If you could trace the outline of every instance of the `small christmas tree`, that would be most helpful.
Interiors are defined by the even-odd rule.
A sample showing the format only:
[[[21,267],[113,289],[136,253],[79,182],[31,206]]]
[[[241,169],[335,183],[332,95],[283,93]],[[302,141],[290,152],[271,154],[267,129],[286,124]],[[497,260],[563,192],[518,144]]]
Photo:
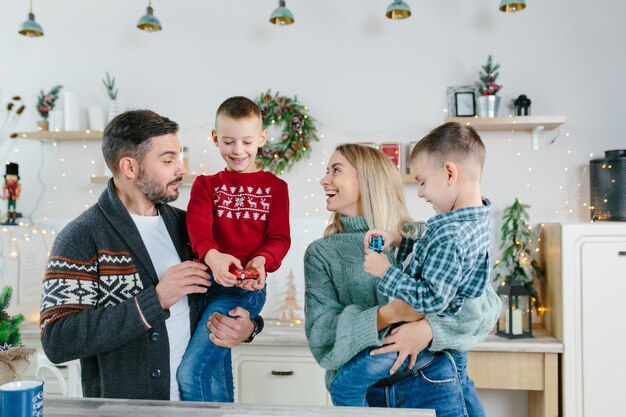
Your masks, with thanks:
[[[498,91],[502,88],[502,85],[496,84],[497,76],[498,78],[499,73],[497,72],[500,67],[500,64],[493,64],[491,55],[489,55],[486,65],[482,66],[482,72],[479,72],[479,80],[476,84],[478,91],[482,96],[491,95],[497,95]]]
[[[7,350],[12,347],[17,347],[21,345],[21,337],[19,329],[19,325],[24,321],[24,317],[21,313],[11,318],[6,311],[10,303],[13,293],[11,286],[5,286],[0,295],[0,351]]]
[[[13,292],[11,286],[5,286],[0,295],[0,384],[19,379],[29,366],[29,357],[35,352],[35,348],[28,348],[21,345],[21,338],[19,329],[19,325],[24,321],[24,317],[21,313],[11,318],[6,311],[11,300]]]
[[[504,211],[500,249],[502,250],[501,259],[494,267],[494,280],[502,283],[517,280],[530,290],[534,300],[535,308],[541,307],[538,293],[532,283],[535,277],[543,281],[544,275],[533,255],[533,236],[532,229],[528,223],[529,216],[526,210],[529,206],[521,203],[517,198],[514,203]]]
[[[302,307],[298,304],[296,296],[296,287],[294,282],[295,276],[291,269],[287,277],[287,289],[285,292],[285,297],[281,306],[281,316],[280,321],[287,321],[293,324],[298,323],[302,320],[298,312],[302,311]]]

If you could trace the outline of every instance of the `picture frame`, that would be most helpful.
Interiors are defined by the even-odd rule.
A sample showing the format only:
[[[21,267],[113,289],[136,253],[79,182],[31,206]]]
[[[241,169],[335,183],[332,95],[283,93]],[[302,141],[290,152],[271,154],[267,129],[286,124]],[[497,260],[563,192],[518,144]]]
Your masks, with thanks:
[[[455,99],[456,117],[472,117],[476,115],[475,101],[475,97],[474,92],[455,92]]]
[[[381,143],[379,146],[379,150],[383,153],[389,157],[398,170],[398,172],[401,172],[402,166],[401,168],[402,154],[402,147],[400,143]]]
[[[463,85],[461,86],[451,86],[447,88],[448,114],[450,115],[447,117],[472,117],[476,115],[475,98],[475,87],[472,85]],[[473,105],[473,113],[472,115],[468,109],[469,105],[469,95],[462,95],[461,98],[467,100],[462,103],[463,107],[460,115],[457,106],[457,93],[465,94],[466,93],[470,93],[474,96]]]

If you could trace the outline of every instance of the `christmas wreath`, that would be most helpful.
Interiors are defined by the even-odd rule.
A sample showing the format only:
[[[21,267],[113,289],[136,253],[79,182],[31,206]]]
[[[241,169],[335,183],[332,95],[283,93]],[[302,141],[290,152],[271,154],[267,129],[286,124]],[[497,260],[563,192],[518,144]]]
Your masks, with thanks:
[[[260,149],[256,159],[257,166],[264,168],[276,174],[281,174],[291,169],[294,164],[310,152],[310,141],[319,141],[313,118],[307,114],[308,108],[297,101],[297,97],[291,98],[280,95],[278,91],[274,96],[269,89],[256,99],[262,114],[264,129],[272,125],[276,125],[282,128],[282,132],[278,141],[274,142],[268,141],[264,147]]]

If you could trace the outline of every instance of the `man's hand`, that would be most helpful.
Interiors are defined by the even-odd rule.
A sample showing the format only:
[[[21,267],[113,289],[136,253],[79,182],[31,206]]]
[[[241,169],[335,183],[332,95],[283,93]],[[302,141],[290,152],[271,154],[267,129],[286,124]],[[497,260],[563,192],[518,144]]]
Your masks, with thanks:
[[[247,270],[255,270],[260,273],[258,279],[249,279],[239,280],[236,285],[241,288],[250,291],[263,289],[265,285],[266,280],[266,276],[265,267],[266,261],[265,257],[261,256],[256,256],[250,260],[247,264],[245,268]]]
[[[254,329],[254,325],[249,317],[248,311],[240,307],[238,307],[228,312],[229,316],[225,316],[216,312],[210,316],[206,325],[210,333],[209,338],[215,345],[226,348],[231,348],[239,344],[250,337]]]
[[[371,229],[366,232],[364,239],[364,245],[366,249],[369,249],[371,238],[373,236],[381,236],[383,239],[383,250],[389,250],[392,245],[398,247],[400,246],[402,240],[402,236],[398,233],[377,229]]]
[[[231,287],[237,284],[237,279],[235,275],[230,272],[231,266],[232,264],[238,269],[243,269],[240,261],[235,257],[228,254],[222,253],[212,248],[205,256],[204,261],[209,267],[216,282],[225,287]]]
[[[364,268],[366,272],[377,277],[382,278],[389,267],[391,265],[388,259],[386,254],[382,253],[378,253],[370,249],[366,249],[365,251]]]
[[[392,330],[384,339],[385,346],[374,350],[369,355],[376,355],[391,352],[398,352],[398,357],[390,370],[390,374],[394,374],[406,359],[407,356],[410,356],[408,368],[412,369],[415,364],[418,354],[429,345],[432,339],[432,330],[427,320],[420,320],[404,324]]]
[[[156,294],[163,309],[168,309],[184,296],[195,293],[206,293],[207,287],[211,285],[209,273],[207,271],[207,266],[201,263],[193,261],[186,261],[179,264],[172,266],[168,269],[155,288]]]

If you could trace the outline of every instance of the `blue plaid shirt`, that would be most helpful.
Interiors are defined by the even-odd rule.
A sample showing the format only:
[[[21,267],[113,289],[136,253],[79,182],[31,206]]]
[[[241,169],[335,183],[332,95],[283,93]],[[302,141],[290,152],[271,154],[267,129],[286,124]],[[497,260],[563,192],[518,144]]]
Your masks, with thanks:
[[[426,225],[426,231],[418,241],[413,254],[405,271],[393,266],[389,267],[378,287],[381,293],[401,300],[409,304],[417,311],[424,314],[442,313],[447,314],[455,314],[461,309],[464,298],[476,298],[482,294],[487,284],[492,268],[490,217],[491,204],[488,199],[483,199],[483,207],[468,207],[436,215],[429,219]],[[415,240],[404,237],[398,251],[398,260],[402,261],[411,253]]]

